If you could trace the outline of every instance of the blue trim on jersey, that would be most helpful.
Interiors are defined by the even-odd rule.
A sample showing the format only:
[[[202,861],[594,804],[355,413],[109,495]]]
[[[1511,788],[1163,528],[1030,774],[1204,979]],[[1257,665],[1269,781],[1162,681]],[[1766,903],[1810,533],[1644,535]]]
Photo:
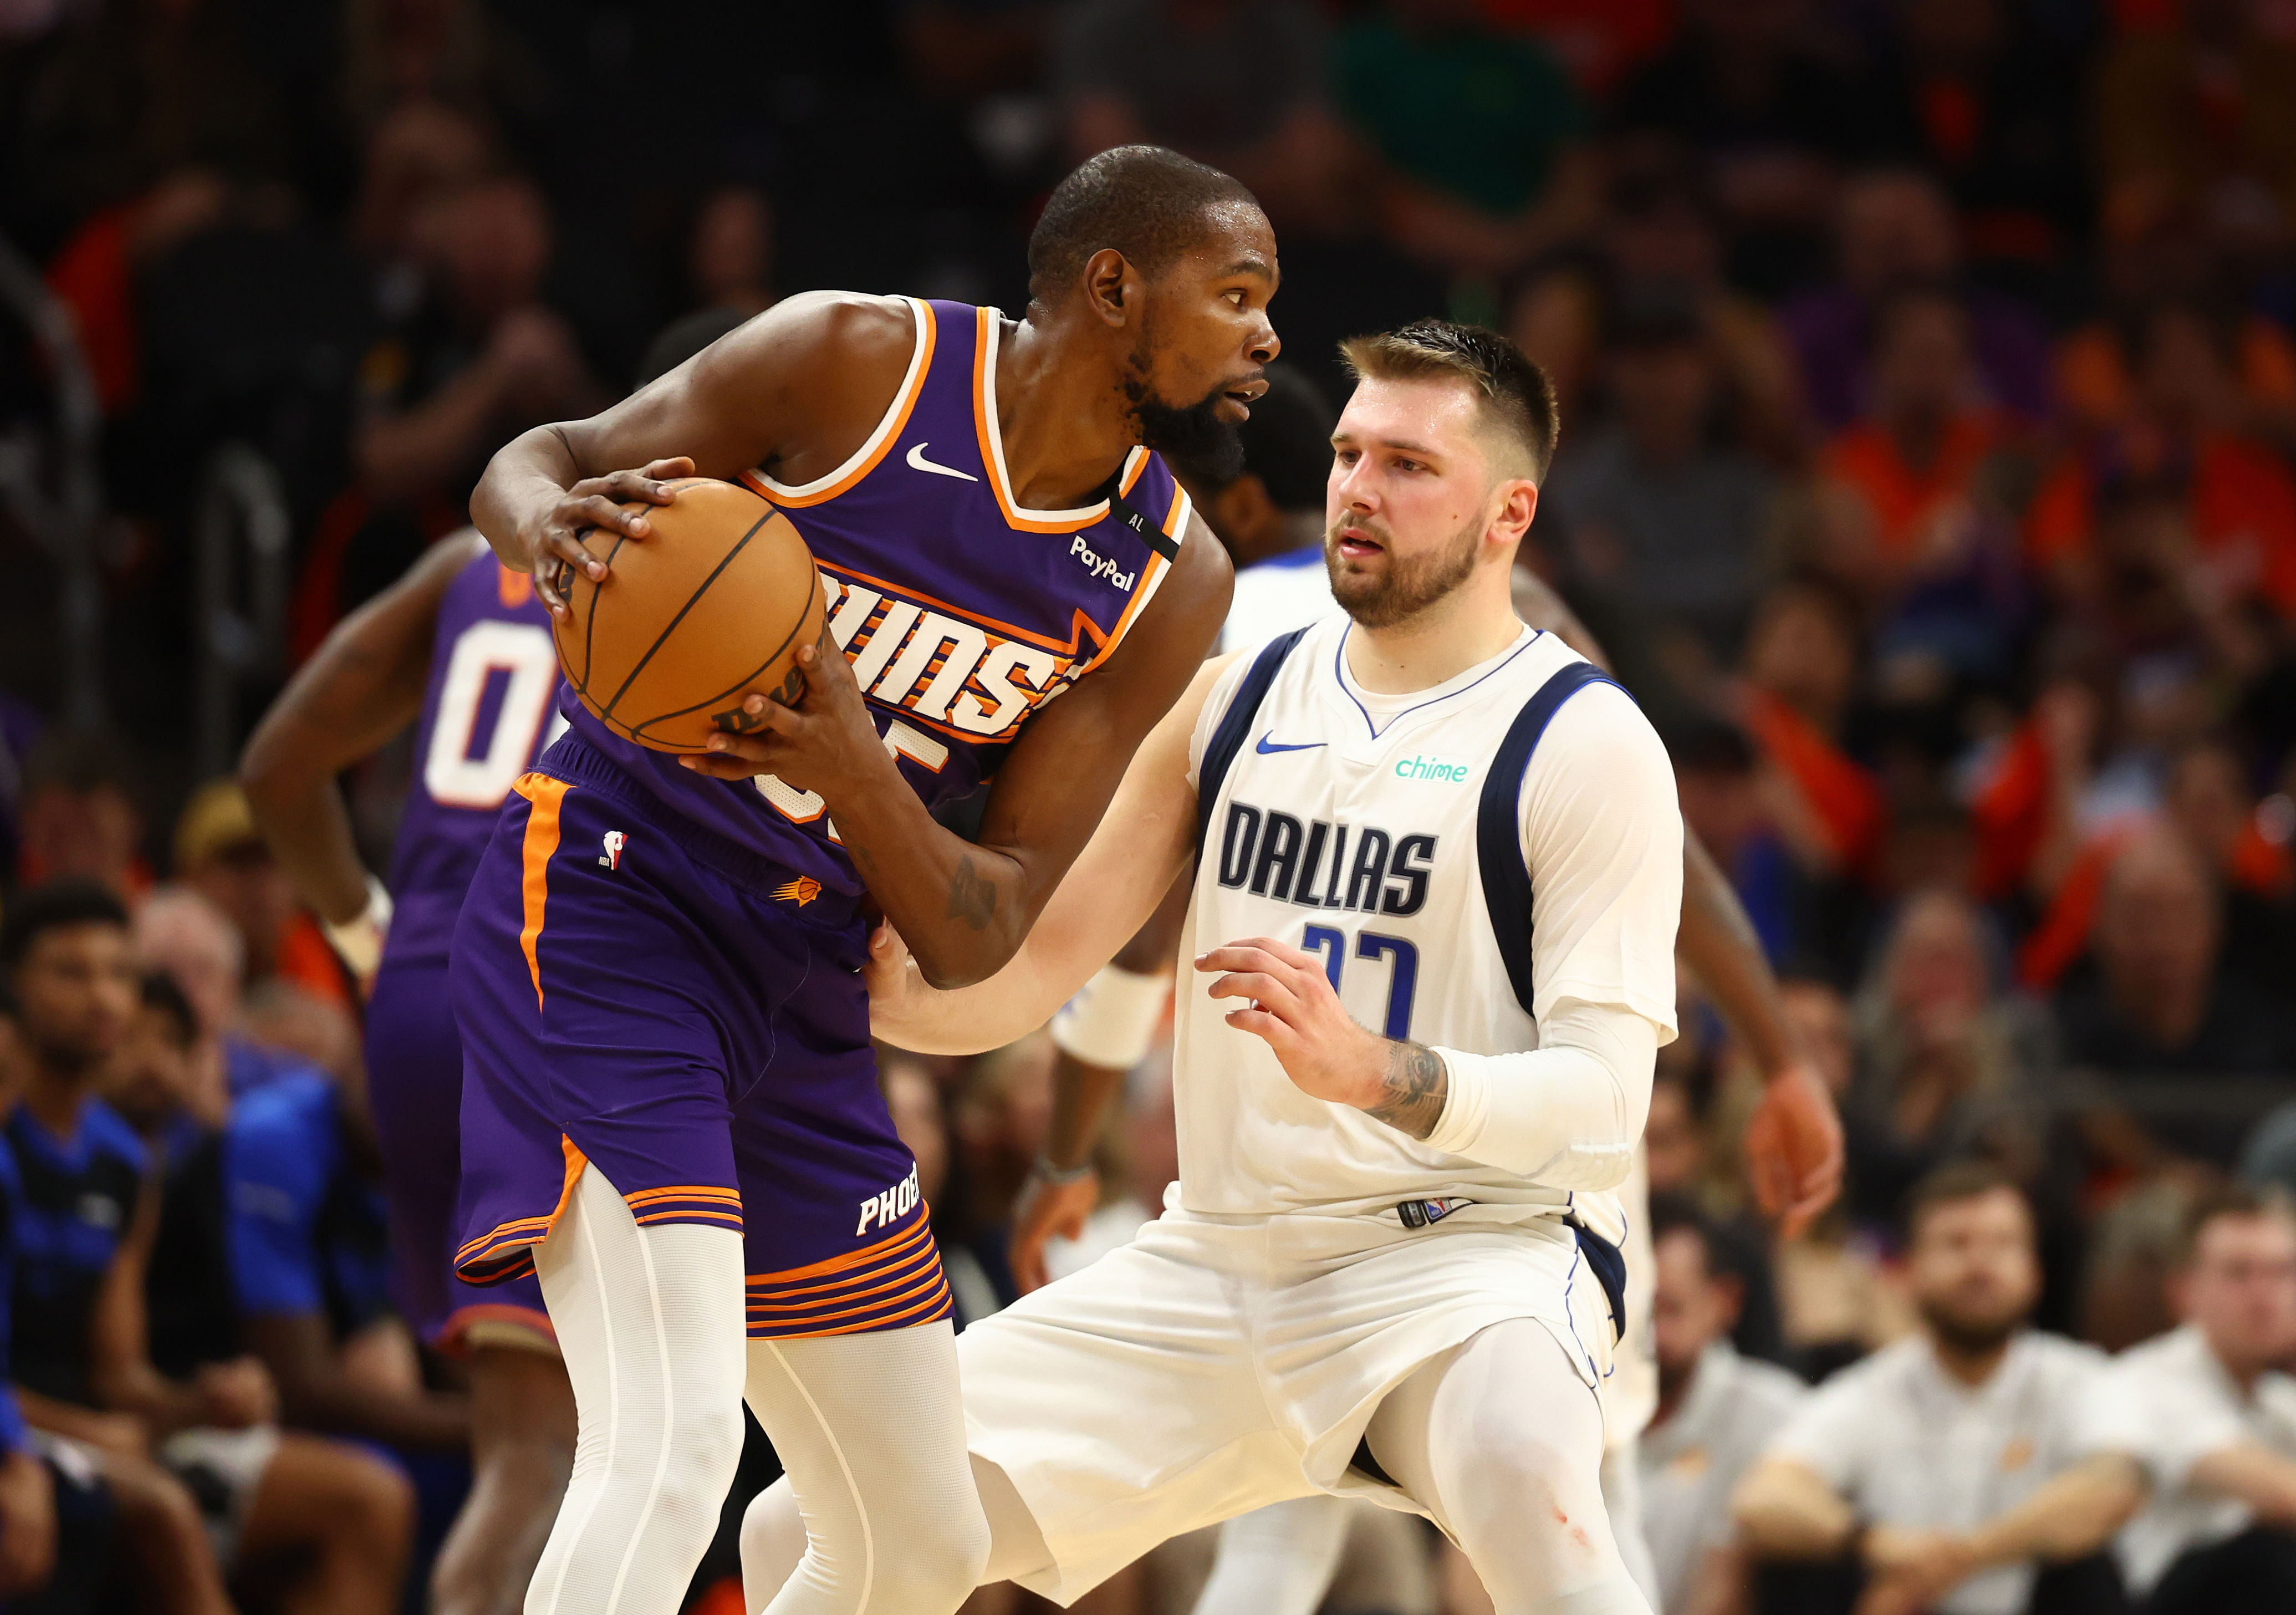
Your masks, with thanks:
[[[1544,636],[1545,630],[1534,630],[1531,637],[1495,664],[1484,674],[1458,689],[1405,709],[1390,717],[1388,726],[1414,713],[1464,694],[1496,675]],[[1333,668],[1335,681],[1365,718],[1371,738],[1379,739],[1382,731],[1373,720],[1368,710],[1348,685],[1341,666],[1345,644],[1354,625],[1350,623],[1342,633],[1334,654]]]
[[[1571,1225],[1579,1248],[1590,1270],[1594,1273],[1609,1305],[1617,1340],[1623,1342],[1626,1333],[1627,1308],[1625,1296],[1627,1273],[1625,1258],[1620,1248],[1574,1220]]]
[[[1196,840],[1199,857],[1205,844],[1213,809],[1220,790],[1286,657],[1308,630],[1302,627],[1269,642],[1259,653],[1226,709],[1206,749],[1199,768]]]
[[[1591,663],[1577,660],[1554,672],[1527,701],[1496,750],[1480,794],[1477,817],[1477,855],[1484,898],[1492,929],[1513,991],[1525,1013],[1535,1015],[1532,934],[1533,895],[1531,878],[1522,852],[1518,812],[1521,786],[1531,758],[1546,728],[1563,702],[1590,685],[1607,684],[1624,689]]]

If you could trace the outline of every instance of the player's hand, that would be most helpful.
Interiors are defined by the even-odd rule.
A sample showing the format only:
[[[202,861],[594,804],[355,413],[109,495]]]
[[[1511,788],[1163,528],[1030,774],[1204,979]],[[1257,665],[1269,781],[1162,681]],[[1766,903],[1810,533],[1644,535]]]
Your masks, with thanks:
[[[278,1397],[269,1372],[257,1357],[242,1357],[227,1362],[204,1365],[196,1371],[194,1384],[202,1406],[201,1422],[228,1429],[243,1429],[275,1421],[278,1414]]]
[[[1086,1222],[1098,1204],[1100,1186],[1097,1172],[1088,1171],[1081,1177],[1054,1185],[1033,1170],[1024,1184],[1013,1209],[1008,1243],[1008,1264],[1021,1294],[1032,1291],[1050,1282],[1044,1252],[1048,1239],[1056,1235],[1071,1240],[1080,1237]]]
[[[1777,1221],[1783,1237],[1794,1238],[1833,1202],[1841,1189],[1844,1165],[1843,1133],[1832,1095],[1812,1066],[1799,1061],[1770,1078],[1748,1125],[1744,1140],[1747,1167],[1758,1203],[1765,1215]]]
[[[12,1598],[45,1586],[55,1565],[56,1524],[53,1479],[45,1463],[30,1451],[18,1450],[0,1458],[0,1598]]]
[[[907,1012],[932,990],[915,966],[909,948],[890,921],[882,921],[872,931],[863,976],[869,998],[872,1034],[897,1044],[907,1021]]]
[[[596,530],[640,540],[652,531],[643,512],[625,512],[622,504],[665,505],[674,502],[676,495],[665,483],[694,475],[693,461],[683,456],[655,460],[643,468],[579,480],[521,525],[521,530],[537,593],[555,617],[567,618],[570,610],[556,583],[561,564],[578,569],[594,582],[605,578],[609,570],[605,561],[585,545],[583,535]]]
[[[1341,1004],[1320,958],[1275,939],[1250,937],[1197,955],[1193,966],[1201,972],[1222,972],[1209,989],[1210,996],[1248,1001],[1224,1017],[1229,1025],[1267,1041],[1295,1086],[1315,1097],[1369,1111],[1382,1102],[1390,1043],[1357,1025]]]
[[[737,780],[770,773],[795,789],[817,792],[834,805],[854,791],[882,786],[890,758],[846,659],[824,627],[817,644],[800,647],[797,662],[805,677],[805,687],[792,706],[755,693],[746,698],[742,710],[758,726],[743,734],[719,734],[710,737],[709,754],[682,757],[684,766],[718,779]]]

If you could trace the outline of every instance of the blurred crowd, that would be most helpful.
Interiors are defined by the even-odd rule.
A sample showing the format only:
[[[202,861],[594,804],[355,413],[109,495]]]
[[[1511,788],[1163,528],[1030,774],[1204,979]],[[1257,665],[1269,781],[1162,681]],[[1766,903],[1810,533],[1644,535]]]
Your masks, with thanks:
[[[869,0],[835,6],[599,0],[0,0],[0,237],[69,308],[102,414],[106,728],[62,726],[57,582],[24,527],[0,504],[0,823],[12,1009],[0,1053],[20,1173],[111,1138],[127,1175],[108,1244],[15,1242],[15,1373],[30,1421],[95,1453],[144,1563],[234,1568],[249,1521],[202,1534],[179,1434],[287,1427],[348,1497],[291,1540],[301,1576],[398,1576],[435,1527],[424,1460],[466,1438],[450,1372],[416,1361],[380,1284],[353,992],[226,783],[204,783],[186,743],[196,490],[220,447],[244,445],[275,472],[292,535],[278,674],[465,515],[472,480],[506,436],[620,394],[657,332],[823,284],[1021,305],[1021,243],[1049,184],[1083,155],[1146,139],[1223,166],[1255,188],[1279,232],[1287,363],[1336,399],[1338,337],[1435,311],[1503,327],[1551,373],[1563,434],[1525,559],[1578,610],[1671,746],[1685,816],[1734,880],[1849,1133],[1848,1190],[1816,1229],[1782,1243],[1751,1215],[1738,1142],[1759,1079],[1686,976],[1683,1038],[1662,1053],[1647,1143],[1659,1237],[1660,1403],[1644,1484],[1683,1611],[2116,1609],[2077,1574],[1983,1579],[1935,1493],[2011,1510],[2103,1451],[2128,1457],[2146,1498],[2117,1556],[2138,1596],[2172,1600],[2187,1549],[2242,1543],[2241,1584],[2296,1589],[2296,1227],[2276,1196],[2296,1185],[2296,6],[2259,0]],[[1034,1042],[967,1063],[886,1055],[892,1111],[917,1150],[964,1311],[976,1316],[1013,1294],[1002,1231],[1047,1125],[1051,1051]],[[1103,1154],[1104,1209],[1055,1267],[1128,1237],[1176,1170],[1163,1056],[1137,1070]],[[1391,1531],[1341,1574],[1332,1608],[1466,1615],[1479,1590]],[[0,463],[43,463],[59,365],[12,318],[0,322]],[[2220,1434],[2235,1463],[2063,1409],[2117,1352],[2103,1399]],[[111,1274],[102,1344],[37,1339],[44,1290]],[[356,823],[380,868],[408,764],[393,750],[348,778]],[[2034,1330],[1976,1380],[1920,1376],[2006,1318]],[[1185,1554],[1102,1595],[1116,1608],[1185,1609]],[[1256,521],[1313,531],[1316,478],[1268,474]],[[295,1284],[255,1249],[264,1207],[302,1218]],[[1864,1558],[1864,1595],[1775,1572],[1785,1562]],[[308,1157],[328,1172],[269,1190],[234,1164]],[[2088,1564],[2111,1525],[2048,1538],[2055,1560]],[[17,1505],[0,1496],[0,1582],[15,1572]],[[130,1328],[122,1251],[147,1296]],[[268,1127],[302,1145],[217,1144]],[[1717,1408],[1768,1409],[1732,1434]]]

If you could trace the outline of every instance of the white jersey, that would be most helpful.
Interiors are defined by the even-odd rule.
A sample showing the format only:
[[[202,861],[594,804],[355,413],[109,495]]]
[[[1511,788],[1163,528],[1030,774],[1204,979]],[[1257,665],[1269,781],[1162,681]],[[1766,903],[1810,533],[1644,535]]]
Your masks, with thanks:
[[[1320,955],[1352,1017],[1383,1035],[1485,1055],[1538,1048],[1538,1016],[1564,999],[1624,1007],[1652,1021],[1664,1043],[1675,1031],[1673,947],[1680,906],[1681,824],[1665,750],[1633,701],[1553,635],[1526,629],[1505,652],[1433,688],[1395,697],[1363,692],[1346,668],[1347,618],[1332,615],[1236,662],[1213,688],[1191,742],[1203,837],[1181,956],[1244,938],[1269,935]],[[1310,1097],[1293,1086],[1264,1041],[1225,1023],[1234,1002],[1210,998],[1210,976],[1183,971],[1176,1005],[1175,1086],[1181,1172],[1177,1203],[1201,1216],[1388,1215],[1414,1201],[1429,1221],[1473,1202],[1477,1219],[1568,1215],[1615,1244],[1625,1232],[1616,1194],[1567,1192],[1431,1148],[1357,1111]],[[1250,688],[1289,640],[1258,701]]]

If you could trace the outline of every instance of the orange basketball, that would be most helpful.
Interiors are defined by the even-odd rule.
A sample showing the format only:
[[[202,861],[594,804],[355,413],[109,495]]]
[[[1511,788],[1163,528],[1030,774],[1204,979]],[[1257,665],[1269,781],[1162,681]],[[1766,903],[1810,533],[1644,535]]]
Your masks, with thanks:
[[[805,543],[787,518],[748,488],[711,480],[691,479],[671,483],[678,496],[668,506],[625,506],[644,512],[652,530],[642,540],[594,530],[585,541],[610,564],[609,575],[599,583],[562,563],[558,584],[571,617],[552,627],[562,670],[586,708],[615,732],[644,746],[668,752],[702,753],[711,734],[756,726],[741,708],[753,692],[791,703],[805,686],[795,654],[821,634],[824,603],[819,573]]]

